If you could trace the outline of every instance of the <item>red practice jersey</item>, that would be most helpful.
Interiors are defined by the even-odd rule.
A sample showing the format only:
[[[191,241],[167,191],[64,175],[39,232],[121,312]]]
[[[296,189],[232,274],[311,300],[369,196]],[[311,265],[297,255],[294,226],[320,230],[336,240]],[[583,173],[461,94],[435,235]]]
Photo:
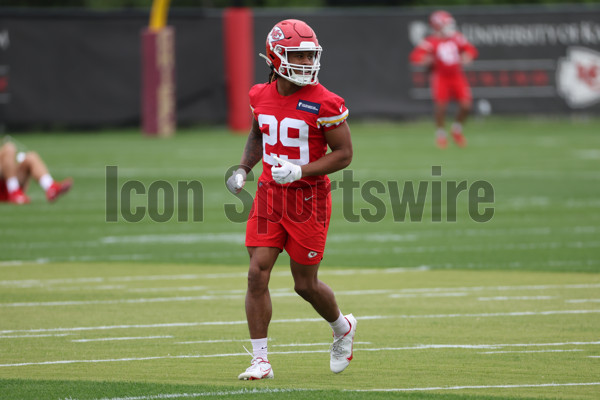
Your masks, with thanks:
[[[416,48],[410,53],[410,61],[416,64],[420,63],[427,54],[433,57],[433,73],[441,75],[454,75],[462,73],[461,56],[464,53],[470,54],[474,60],[478,54],[477,50],[461,33],[457,32],[447,38],[434,35],[429,36],[422,40]]]
[[[304,165],[323,157],[327,151],[327,143],[325,137],[325,132],[338,126],[344,122],[348,115],[348,110],[345,105],[344,99],[328,90],[320,84],[304,86],[294,94],[284,97],[277,92],[276,82],[254,85],[249,92],[251,109],[263,135],[263,170],[260,181],[272,181],[271,167],[278,164],[272,156],[277,156],[298,165]],[[324,180],[326,176],[311,176],[300,179],[311,184],[320,180]]]

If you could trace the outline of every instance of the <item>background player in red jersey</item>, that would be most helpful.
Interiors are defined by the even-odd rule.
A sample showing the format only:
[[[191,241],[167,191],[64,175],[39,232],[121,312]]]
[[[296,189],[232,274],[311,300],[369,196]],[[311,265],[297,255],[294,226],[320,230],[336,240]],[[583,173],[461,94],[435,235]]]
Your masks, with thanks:
[[[61,182],[54,181],[41,157],[35,151],[19,151],[16,144],[6,136],[0,146],[0,202],[8,202],[16,204],[26,204],[30,202],[29,197],[25,194],[30,177],[37,181],[45,192],[48,201],[53,202],[59,196],[67,192],[72,187],[72,180],[69,178]]]
[[[410,61],[414,64],[427,67],[431,72],[430,82],[435,105],[436,143],[440,148],[445,148],[447,144],[447,136],[445,126],[445,117],[447,105],[450,100],[455,99],[458,103],[459,109],[451,129],[452,136],[457,145],[464,147],[467,143],[462,131],[463,125],[472,107],[472,99],[470,87],[464,73],[462,66],[470,63],[478,56],[478,51],[461,33],[457,32],[454,18],[447,11],[436,11],[430,15],[430,24],[433,30],[433,34],[425,38],[410,54]]]
[[[348,113],[344,100],[318,83],[321,51],[316,35],[304,21],[290,19],[277,23],[267,36],[265,58],[272,71],[268,83],[252,86],[249,95],[254,121],[240,162],[240,166],[227,181],[227,188],[234,193],[241,191],[248,173],[262,157],[263,170],[246,227],[246,244],[250,259],[245,307],[253,350],[251,366],[237,378],[246,380],[273,378],[273,371],[267,357],[267,334],[272,312],[272,306],[268,287],[271,271],[280,253],[285,249],[290,257],[290,266],[295,285],[294,290],[311,305],[333,327],[334,339],[330,354],[330,369],[336,373],[343,371],[351,360],[356,321],[352,314],[342,315],[331,288],[317,278],[317,273],[323,254],[331,210],[330,182],[327,174],[343,169],[350,164],[353,152],[349,127],[346,121]]]

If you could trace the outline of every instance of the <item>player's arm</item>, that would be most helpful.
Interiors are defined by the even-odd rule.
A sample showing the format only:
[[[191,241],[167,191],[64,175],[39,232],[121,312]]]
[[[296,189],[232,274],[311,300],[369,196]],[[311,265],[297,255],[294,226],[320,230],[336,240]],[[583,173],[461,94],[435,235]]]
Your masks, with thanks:
[[[247,173],[262,159],[263,152],[263,148],[262,141],[263,135],[256,119],[253,119],[253,123],[245,146],[243,152],[240,164]]]
[[[227,189],[236,194],[240,192],[244,186],[247,174],[261,159],[263,151],[262,140],[262,133],[256,120],[254,119],[246,144],[244,148],[239,168],[230,176],[226,182]]]
[[[409,56],[410,62],[414,65],[427,67],[433,64],[434,58],[432,52],[432,47],[430,43],[426,41],[422,41],[417,47],[415,47],[412,51]]]
[[[478,56],[478,52],[477,48],[473,45],[462,35],[458,36],[460,37],[459,49],[461,56],[461,62],[463,65],[467,65],[471,63]]]
[[[348,125],[345,121],[337,127],[330,130],[325,133],[325,137],[328,145],[331,151],[319,159],[301,166],[292,163],[276,156],[272,156],[280,166],[273,166],[271,172],[274,179],[277,183],[283,184],[295,181],[305,176],[325,175],[342,169],[348,166],[352,159],[353,150],[350,135],[350,130]]]
[[[340,170],[345,168],[351,163],[353,152],[350,130],[349,126],[345,120],[342,124],[335,128],[325,132],[325,138],[331,151],[319,159],[302,166],[302,176],[326,175]]]

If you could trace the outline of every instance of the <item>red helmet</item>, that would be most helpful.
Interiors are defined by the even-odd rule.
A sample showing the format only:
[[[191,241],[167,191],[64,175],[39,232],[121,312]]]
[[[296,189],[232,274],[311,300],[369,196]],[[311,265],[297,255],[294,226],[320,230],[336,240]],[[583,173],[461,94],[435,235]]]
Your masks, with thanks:
[[[429,20],[431,26],[435,31],[440,33],[445,36],[451,36],[455,31],[455,21],[451,14],[443,10],[439,10],[432,13]]]
[[[288,19],[280,22],[275,25],[267,36],[266,43],[266,55],[260,54],[278,75],[298,85],[302,86],[318,83],[318,72],[320,68],[320,57],[323,50],[319,45],[315,32],[304,21],[293,19]],[[295,51],[314,51],[314,57],[312,65],[291,64],[288,60],[288,52]]]

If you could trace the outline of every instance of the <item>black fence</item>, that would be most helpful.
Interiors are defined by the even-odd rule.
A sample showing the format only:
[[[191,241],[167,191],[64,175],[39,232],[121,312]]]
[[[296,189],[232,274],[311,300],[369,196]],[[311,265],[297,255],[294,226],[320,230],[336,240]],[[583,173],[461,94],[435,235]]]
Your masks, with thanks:
[[[148,12],[121,12],[54,11],[0,9],[0,119],[10,129],[53,128],[93,128],[140,125],[140,33],[147,24]],[[507,114],[562,114],[573,113],[600,114],[600,6],[483,8],[450,8],[457,21],[458,27],[479,50],[480,56],[466,71],[473,90],[476,112]],[[427,18],[432,9],[375,8],[371,9],[254,10],[255,53],[263,52],[267,33],[277,21],[287,18],[301,18],[314,28],[324,49],[320,79],[324,85],[345,98],[353,118],[375,118],[398,119],[430,114],[431,105],[427,74],[409,64],[408,53],[427,32]],[[173,10],[169,14],[169,24],[175,28],[176,42],[177,119],[180,125],[226,123],[227,111],[223,42],[222,10]],[[255,63],[255,82],[265,82],[269,69],[257,55],[252,61],[239,59],[239,63]]]

